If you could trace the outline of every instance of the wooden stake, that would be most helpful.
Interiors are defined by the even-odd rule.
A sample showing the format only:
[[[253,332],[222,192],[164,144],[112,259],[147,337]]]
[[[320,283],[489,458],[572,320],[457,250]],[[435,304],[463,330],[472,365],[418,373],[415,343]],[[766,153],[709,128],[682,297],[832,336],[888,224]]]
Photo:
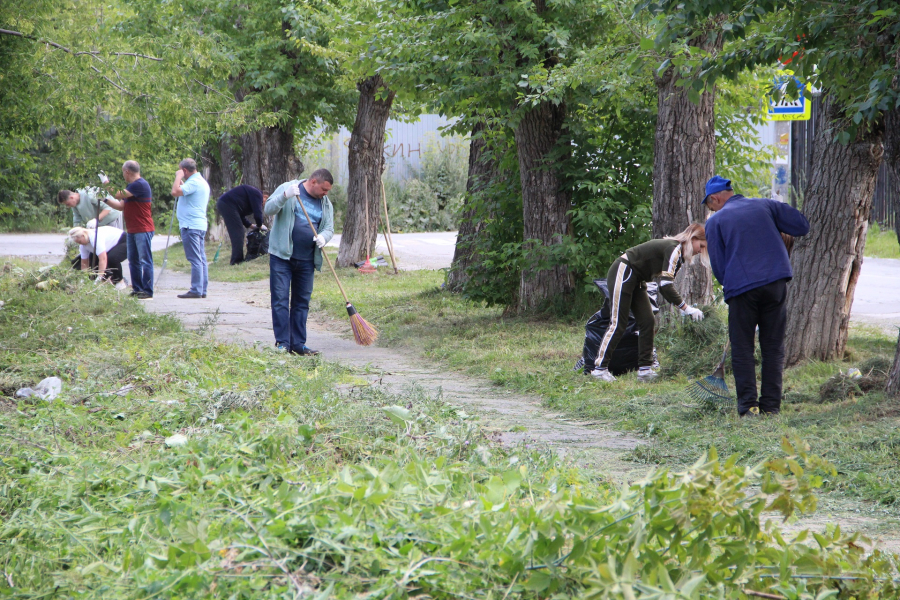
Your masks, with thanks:
[[[385,217],[385,241],[388,248],[394,271],[394,274],[398,274],[396,260],[393,248],[391,233],[391,229],[389,217],[384,183],[382,179],[381,184],[383,205]]]

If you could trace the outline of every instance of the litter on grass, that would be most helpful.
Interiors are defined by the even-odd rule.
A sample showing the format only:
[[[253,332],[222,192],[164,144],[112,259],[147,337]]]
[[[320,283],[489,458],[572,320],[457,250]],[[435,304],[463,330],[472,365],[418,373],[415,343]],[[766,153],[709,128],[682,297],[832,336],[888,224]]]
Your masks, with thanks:
[[[21,398],[36,397],[42,400],[50,401],[54,399],[61,393],[62,383],[58,377],[52,376],[42,380],[33,388],[26,387],[18,389],[16,393],[16,398]]]

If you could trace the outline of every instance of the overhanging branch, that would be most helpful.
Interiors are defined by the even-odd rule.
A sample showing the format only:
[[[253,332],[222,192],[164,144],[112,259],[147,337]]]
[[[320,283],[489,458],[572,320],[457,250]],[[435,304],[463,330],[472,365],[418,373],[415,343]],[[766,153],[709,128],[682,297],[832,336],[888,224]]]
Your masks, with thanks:
[[[101,53],[98,51],[85,51],[73,52],[71,49],[49,40],[39,38],[31,35],[16,31],[10,30],[0,29],[0,34],[5,34],[20,37],[48,45],[75,56],[88,55],[94,56]],[[110,54],[116,56],[132,56],[163,63],[163,59],[139,53],[127,52],[111,52]]]

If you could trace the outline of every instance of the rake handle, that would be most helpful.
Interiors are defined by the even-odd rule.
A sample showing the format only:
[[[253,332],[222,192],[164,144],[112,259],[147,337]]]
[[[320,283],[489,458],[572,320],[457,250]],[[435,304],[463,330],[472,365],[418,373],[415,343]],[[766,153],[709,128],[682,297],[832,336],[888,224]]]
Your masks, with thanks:
[[[340,291],[346,303],[351,304],[334,268],[329,258],[322,247],[321,252],[333,275],[336,281]],[[318,236],[316,229],[311,220],[303,204],[302,200],[298,196],[296,200],[300,206],[309,224],[314,236]]]
[[[716,370],[724,368],[724,364],[725,364],[730,343],[730,338],[727,337],[725,346],[723,352],[722,358]]]

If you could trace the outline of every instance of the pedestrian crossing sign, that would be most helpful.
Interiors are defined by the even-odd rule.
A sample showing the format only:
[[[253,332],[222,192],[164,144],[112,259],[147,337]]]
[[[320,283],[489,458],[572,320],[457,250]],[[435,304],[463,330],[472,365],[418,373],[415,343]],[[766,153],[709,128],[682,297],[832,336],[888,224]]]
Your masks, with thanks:
[[[791,71],[781,71],[775,76],[773,88],[766,96],[767,106],[767,119],[771,121],[789,121],[798,120],[802,121],[809,120],[811,116],[811,100],[804,93],[804,87],[811,93],[811,84],[804,85],[798,78],[794,77]],[[790,97],[787,92],[790,85],[796,86],[797,92],[796,99]],[[775,94],[776,89],[779,93]]]

